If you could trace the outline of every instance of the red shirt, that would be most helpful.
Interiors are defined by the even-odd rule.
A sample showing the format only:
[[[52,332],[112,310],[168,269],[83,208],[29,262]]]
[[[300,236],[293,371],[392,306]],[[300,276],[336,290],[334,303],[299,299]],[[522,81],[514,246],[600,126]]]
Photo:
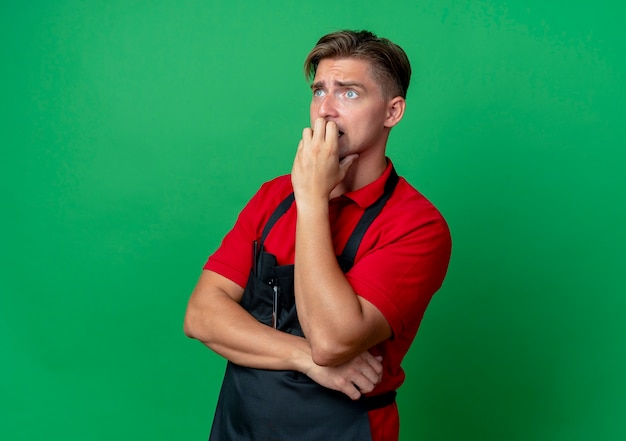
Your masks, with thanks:
[[[372,393],[373,395],[396,389],[404,382],[405,374],[400,365],[413,340],[430,299],[440,287],[446,274],[451,252],[451,238],[446,222],[437,209],[404,179],[400,178],[392,196],[367,231],[358,250],[354,265],[346,276],[354,291],[377,307],[385,317],[393,330],[394,337],[370,349],[373,354],[383,356],[384,373],[381,382]],[[233,228],[225,237],[220,247],[208,260],[204,268],[216,272],[245,288],[252,262],[252,242],[259,239],[266,222],[282,200],[293,191],[290,176],[284,175],[264,184],[241,212]],[[365,209],[381,196],[392,166],[390,161],[382,176],[365,187],[333,199],[329,203],[330,221],[335,252],[339,255]],[[278,265],[293,265],[295,251],[296,207],[295,202],[273,227],[264,244],[266,251],[276,256]],[[394,405],[369,412],[373,441],[398,439],[398,408]]]

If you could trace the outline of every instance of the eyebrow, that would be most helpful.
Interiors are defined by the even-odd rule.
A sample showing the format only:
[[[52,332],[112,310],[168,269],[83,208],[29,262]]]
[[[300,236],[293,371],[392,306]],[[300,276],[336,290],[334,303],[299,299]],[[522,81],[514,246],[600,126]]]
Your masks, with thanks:
[[[361,88],[359,89],[365,90],[365,88],[363,84],[358,82],[352,81],[334,81],[333,84],[334,85],[338,87],[352,87]],[[319,81],[312,84],[311,85],[311,89],[316,89],[325,87],[325,82],[323,81]]]

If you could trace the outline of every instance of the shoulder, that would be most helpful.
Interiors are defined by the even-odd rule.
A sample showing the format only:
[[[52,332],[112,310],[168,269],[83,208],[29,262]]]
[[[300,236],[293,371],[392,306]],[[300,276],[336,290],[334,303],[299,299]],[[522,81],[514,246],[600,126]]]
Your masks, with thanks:
[[[293,192],[290,175],[282,175],[264,183],[253,196],[241,212],[238,219],[241,224],[245,225],[250,230],[250,234],[257,235],[274,211],[285,198]]]
[[[430,254],[443,262],[448,260],[451,253],[452,241],[450,230],[445,218],[435,205],[424,195],[403,178],[400,178],[397,187],[376,221],[377,227],[376,242],[372,244],[372,249],[389,247],[402,249],[407,255],[424,254]]]
[[[403,223],[409,228],[415,228],[430,224],[435,224],[444,227],[447,232],[447,224],[444,217],[434,204],[430,200],[414,187],[404,178],[400,177],[399,181],[395,190],[383,211],[388,216],[392,216],[397,219],[398,223]]]
[[[256,208],[265,207],[270,209],[274,208],[291,193],[293,192],[291,181],[291,175],[282,175],[264,183],[261,186],[252,199],[258,207]]]

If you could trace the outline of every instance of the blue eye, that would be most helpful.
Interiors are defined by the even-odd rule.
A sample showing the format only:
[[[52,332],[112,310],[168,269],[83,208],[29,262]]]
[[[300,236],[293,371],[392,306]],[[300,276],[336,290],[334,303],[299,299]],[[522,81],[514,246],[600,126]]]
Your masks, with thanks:
[[[352,90],[347,90],[345,94],[346,97],[350,99],[356,98],[358,97],[358,93],[356,91]]]
[[[316,97],[320,97],[324,96],[324,91],[321,89],[315,89],[313,92],[313,96]]]

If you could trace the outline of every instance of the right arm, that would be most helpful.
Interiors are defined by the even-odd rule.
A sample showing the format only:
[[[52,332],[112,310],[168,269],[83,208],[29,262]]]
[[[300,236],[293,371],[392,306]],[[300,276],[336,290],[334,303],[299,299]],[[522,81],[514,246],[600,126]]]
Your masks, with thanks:
[[[301,372],[306,369],[306,360],[309,350],[306,340],[274,329],[259,322],[239,305],[243,292],[243,288],[215,272],[204,270],[190,298],[185,316],[184,329],[186,335],[200,341],[215,352],[238,365],[262,369],[279,370],[296,370]]]
[[[234,363],[251,368],[275,370],[294,370],[305,374],[322,386],[340,391],[354,399],[358,399],[362,393],[370,392],[380,382],[382,371],[381,362],[366,351],[341,366],[327,367],[318,366],[312,360],[310,347],[307,341],[303,338],[279,331],[259,322],[239,305],[244,289],[237,284],[214,272],[204,270],[189,300],[184,323],[184,331],[187,336],[198,340],[217,353]]]

